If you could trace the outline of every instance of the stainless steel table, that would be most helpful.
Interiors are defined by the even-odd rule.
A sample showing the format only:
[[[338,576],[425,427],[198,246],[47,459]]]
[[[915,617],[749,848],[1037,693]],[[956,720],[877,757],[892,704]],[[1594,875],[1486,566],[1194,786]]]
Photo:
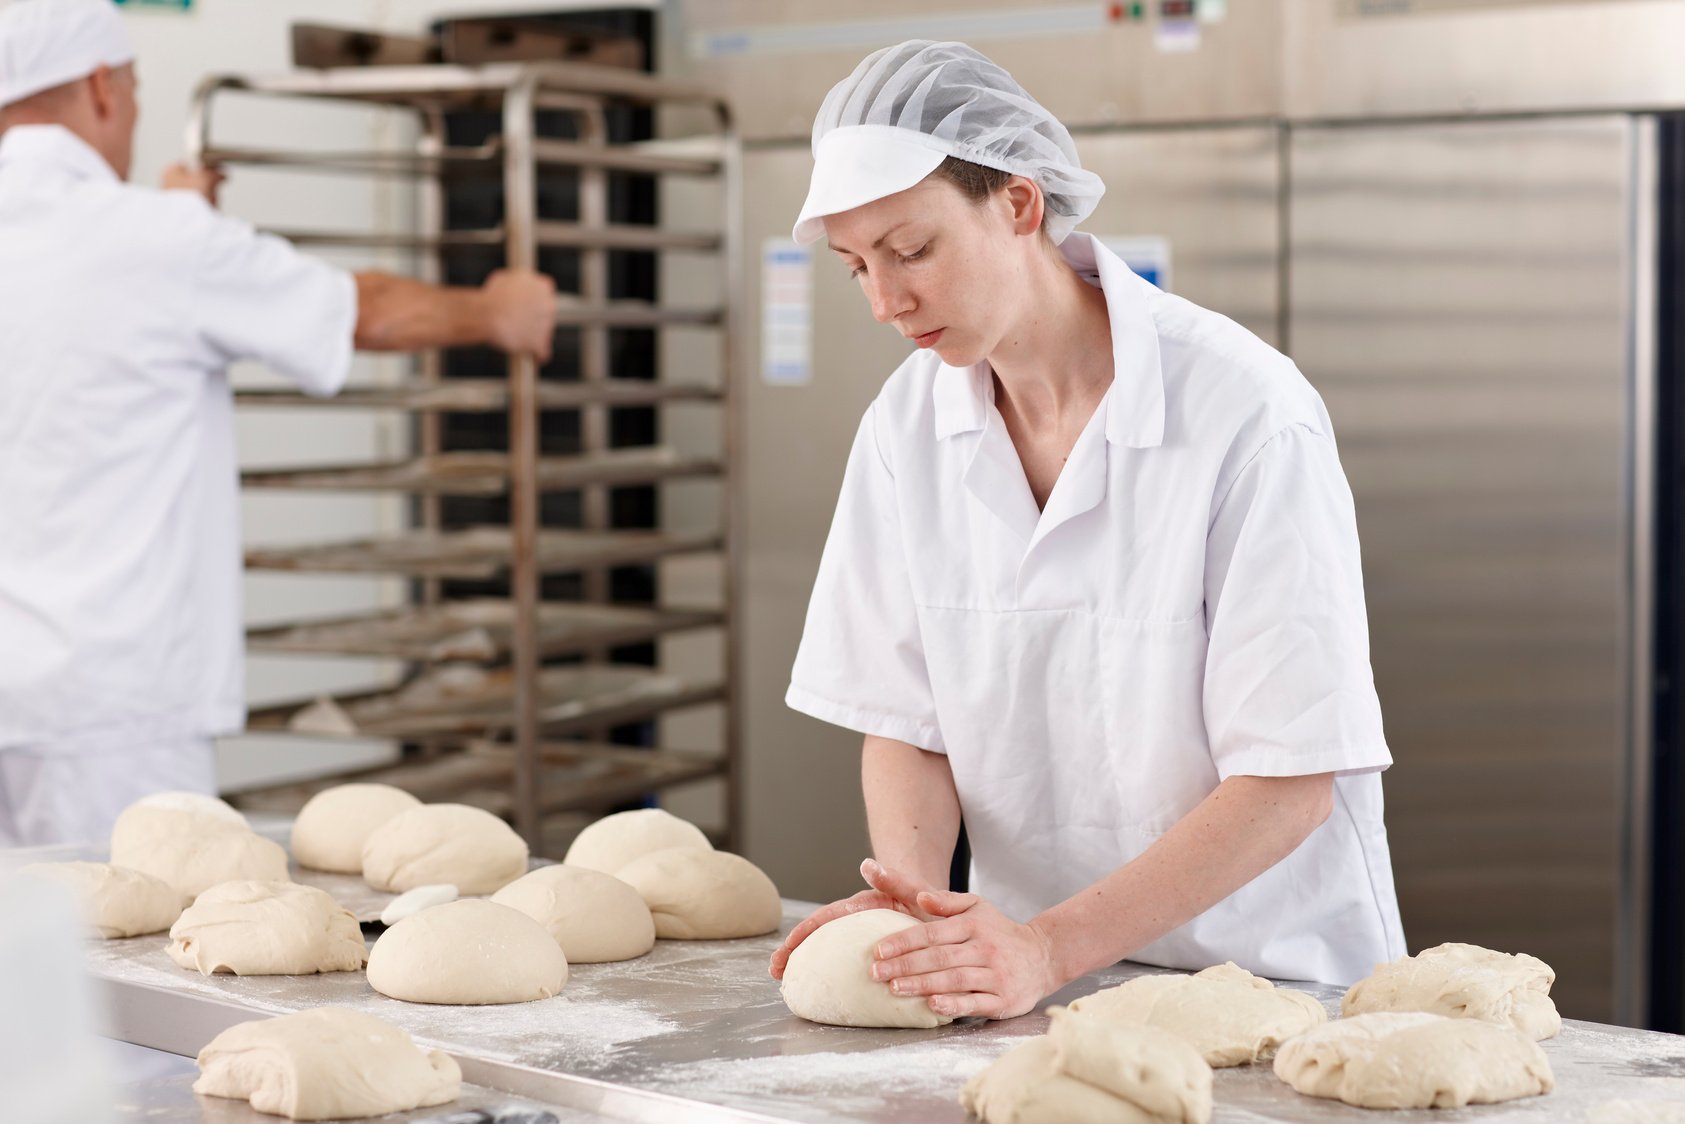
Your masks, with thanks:
[[[956,1124],[967,1119],[954,1098],[964,1081],[1019,1040],[1043,1032],[1047,1021],[1039,1013],[1004,1022],[966,1021],[936,1030],[866,1030],[818,1026],[789,1015],[765,967],[778,936],[721,942],[660,942],[649,956],[615,965],[575,965],[560,997],[515,1006],[457,1007],[406,1004],[373,993],[361,972],[302,977],[206,977],[175,967],[162,936],[92,943],[88,961],[114,1011],[119,1038],[190,1056],[222,1028],[253,1017],[327,1005],[364,1010],[405,1028],[420,1042],[456,1055],[468,1082],[564,1109],[633,1121],[913,1121]],[[1569,1022],[1560,1036],[1543,1044],[1558,1077],[1555,1094],[1506,1104],[1413,1115],[1438,1122],[1584,1119],[1594,1106],[1609,1099],[1685,1100],[1685,1037],[1579,1022]],[[1299,1095],[1274,1078],[1268,1065],[1217,1071],[1215,1119],[1220,1122],[1378,1120],[1376,1113]],[[351,877],[295,872],[299,880],[325,888],[363,917],[385,899]],[[1125,964],[1093,974],[1064,989],[1049,1002],[1063,1002],[1153,969]],[[1296,984],[1336,1012],[1340,989]],[[806,914],[808,903],[786,902],[782,932]],[[185,1115],[182,1120],[225,1118]]]

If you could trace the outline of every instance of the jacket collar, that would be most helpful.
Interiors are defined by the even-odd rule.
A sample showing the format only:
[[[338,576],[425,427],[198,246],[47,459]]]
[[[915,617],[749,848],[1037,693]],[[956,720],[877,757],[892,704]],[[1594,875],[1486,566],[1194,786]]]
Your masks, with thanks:
[[[0,165],[15,162],[49,165],[67,172],[75,178],[120,182],[113,168],[95,149],[65,126],[50,125],[15,125],[0,134]]]
[[[1157,330],[1148,302],[1156,289],[1130,271],[1125,263],[1090,234],[1072,233],[1059,248],[1066,260],[1089,284],[1097,284],[1105,294],[1112,338],[1114,381],[1104,400],[1106,442],[1135,449],[1162,445],[1165,419],[1165,400]],[[940,439],[985,428],[993,400],[992,376],[986,360],[966,369],[940,364],[933,390],[936,437]]]

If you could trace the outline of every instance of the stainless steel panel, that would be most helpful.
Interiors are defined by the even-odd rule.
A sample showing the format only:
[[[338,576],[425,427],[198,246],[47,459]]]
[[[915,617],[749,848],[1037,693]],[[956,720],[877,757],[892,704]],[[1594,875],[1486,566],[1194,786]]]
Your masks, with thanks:
[[[864,409],[908,351],[906,341],[872,319],[855,282],[820,249],[813,268],[813,377],[807,386],[770,385],[760,380],[761,248],[766,238],[785,238],[805,194],[811,162],[806,145],[755,150],[746,156],[746,300],[743,318],[745,402],[743,666],[748,853],[789,894],[826,899],[860,888],[854,866],[867,853],[858,777],[860,737],[790,711],[782,701],[850,444]],[[1105,179],[1109,191],[1085,229],[1101,235],[1157,235],[1170,241],[1176,291],[1233,317],[1273,342],[1279,313],[1279,134],[1271,127],[1157,132],[1089,132],[1077,138],[1083,161]]]
[[[1294,131],[1291,152],[1289,323],[1294,357],[1328,402],[1355,497],[1363,547],[1375,673],[1396,766],[1387,776],[1388,820],[1407,939],[1413,950],[1449,940],[1541,955],[1559,972],[1554,992],[1565,1015],[1608,1020],[1613,1009],[1619,798],[1625,729],[1627,387],[1630,267],[1628,237],[1633,124],[1625,117]]]
[[[1161,42],[1157,3],[1145,4],[1143,20],[1127,19],[1128,5],[1032,0],[926,0],[913,9],[901,0],[860,0],[845,6],[811,0],[680,0],[663,68],[719,89],[731,104],[745,139],[807,139],[823,96],[871,51],[910,38],[962,39],[994,59],[1069,126],[1256,118],[1278,115],[1282,105],[1280,58],[1283,0],[1254,0],[1228,4],[1219,21],[1189,25],[1196,32]],[[740,53],[712,54],[703,45],[711,36],[740,42]]]
[[[1647,0],[1641,3],[1598,0],[1525,4],[1459,0],[1338,0],[1295,0],[1289,6],[1284,37],[1284,101],[1290,118],[1308,118],[1637,108],[1685,105],[1685,70],[1678,63],[1678,44],[1685,39],[1685,0]]]

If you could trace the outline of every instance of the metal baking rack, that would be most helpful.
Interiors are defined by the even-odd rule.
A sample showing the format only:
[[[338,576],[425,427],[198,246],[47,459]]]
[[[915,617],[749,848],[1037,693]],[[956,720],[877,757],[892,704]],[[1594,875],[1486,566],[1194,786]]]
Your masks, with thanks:
[[[248,729],[311,736],[390,738],[418,748],[419,755],[394,765],[245,795],[243,804],[268,810],[294,809],[319,788],[353,779],[392,782],[427,799],[467,799],[507,816],[537,850],[547,815],[599,809],[674,785],[716,776],[726,783],[726,843],[739,822],[735,610],[732,357],[738,150],[726,105],[707,91],[612,67],[553,63],[345,67],[272,78],[213,76],[195,94],[188,149],[206,164],[288,168],[309,174],[413,177],[420,189],[420,221],[414,234],[347,230],[271,230],[302,246],[400,247],[418,252],[426,280],[444,276],[444,258],[464,247],[500,248],[507,267],[538,268],[540,248],[576,253],[580,291],[559,295],[555,322],[580,334],[580,380],[545,381],[530,358],[508,359],[506,377],[444,378],[438,352],[420,354],[416,372],[399,385],[353,386],[326,400],[280,390],[241,391],[239,407],[387,410],[413,415],[417,446],[409,457],[377,463],[308,465],[243,473],[245,488],[414,495],[414,526],[391,537],[247,550],[248,570],[408,576],[416,595],[401,609],[267,626],[249,632],[250,651],[401,659],[408,669],[399,687],[254,709]],[[413,151],[288,152],[212,136],[213,110],[231,95],[276,99],[324,99],[412,111],[420,127]],[[614,251],[705,253],[719,260],[718,303],[696,308],[608,298],[609,256]],[[722,203],[717,230],[688,230],[609,222],[609,174],[717,180]],[[710,531],[617,530],[610,524],[610,489],[687,478],[719,480],[718,524]],[[719,380],[680,370],[652,372],[653,378],[610,377],[611,329],[706,328],[719,336]],[[608,569],[695,553],[718,555],[723,576],[717,605],[611,603]],[[610,447],[610,410],[707,402],[722,411],[718,452],[701,457],[658,446]],[[721,709],[718,746],[633,748],[605,742],[611,727],[705,704]],[[611,143],[605,113],[624,104],[653,109],[682,105],[714,126],[706,139],[673,146]],[[719,665],[701,676],[609,662],[612,647],[703,629],[719,635]],[[443,183],[451,175],[501,178],[504,218],[493,230],[444,230]],[[507,412],[508,453],[445,451],[441,413]],[[440,496],[508,496],[508,526],[443,527]],[[550,410],[580,411],[578,455],[540,456],[539,414]],[[501,111],[501,133],[481,145],[447,143],[445,115],[456,110]],[[536,188],[544,175],[578,176],[577,219],[540,219]],[[580,528],[540,527],[540,496],[565,489],[580,494]],[[449,599],[441,589],[447,578],[508,580],[508,599]],[[563,572],[581,575],[582,601],[542,600],[542,578]],[[572,115],[577,137],[558,140],[537,135],[539,112]]]

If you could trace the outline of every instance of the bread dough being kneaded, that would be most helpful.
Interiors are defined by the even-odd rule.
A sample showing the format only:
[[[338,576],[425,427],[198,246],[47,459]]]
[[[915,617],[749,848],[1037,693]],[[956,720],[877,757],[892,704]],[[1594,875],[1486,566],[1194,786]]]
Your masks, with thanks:
[[[418,1048],[406,1032],[371,1015],[345,1009],[321,1008],[235,1025],[215,1037],[197,1056],[201,1075],[192,1088],[197,1094],[248,1100],[257,1111],[299,1120],[325,1120],[377,1116],[444,1104],[457,1098],[460,1091],[460,1066],[446,1053]]]
[[[812,1022],[841,1026],[895,1028],[931,1028],[952,1022],[952,1018],[935,1014],[925,997],[894,995],[887,982],[871,978],[875,945],[892,933],[921,924],[914,917],[890,909],[872,909],[837,917],[812,933],[789,955],[780,991],[791,1012]]]
[[[219,973],[242,975],[296,975],[358,970],[366,961],[365,945],[357,920],[323,890],[290,882],[237,881],[219,884],[202,893],[171,927],[169,954],[178,965],[208,975]]]

